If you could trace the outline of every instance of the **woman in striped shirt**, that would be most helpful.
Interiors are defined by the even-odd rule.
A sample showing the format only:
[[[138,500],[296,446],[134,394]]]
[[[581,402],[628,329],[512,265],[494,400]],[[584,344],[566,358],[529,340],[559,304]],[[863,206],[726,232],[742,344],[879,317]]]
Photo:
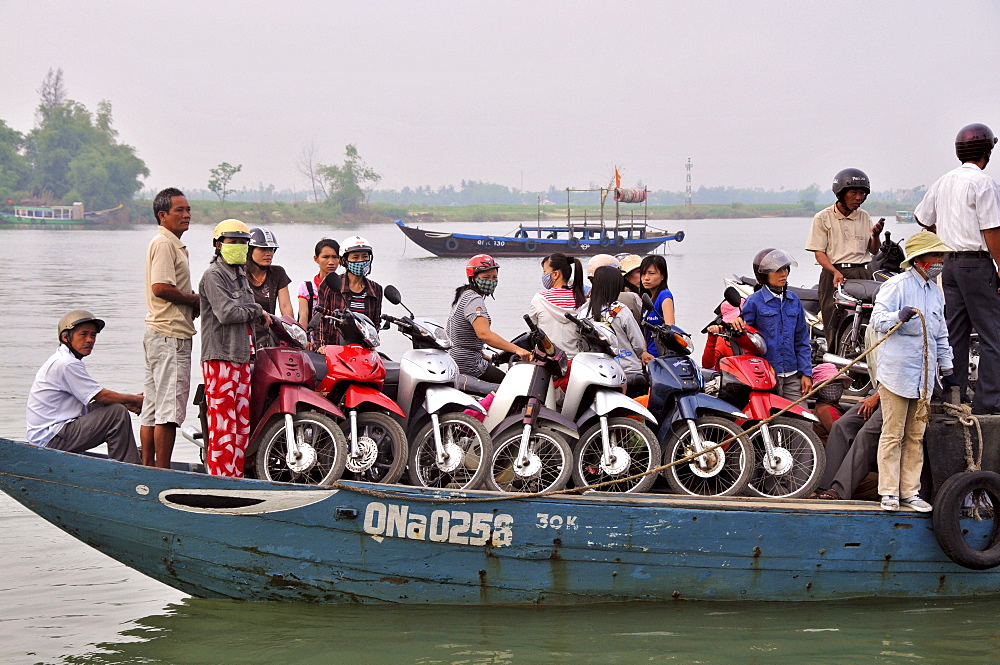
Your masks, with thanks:
[[[584,343],[575,325],[564,318],[567,312],[574,312],[585,303],[583,288],[584,272],[580,261],[561,253],[554,253],[542,259],[543,274],[542,279],[544,290],[534,295],[529,306],[529,317],[549,338],[554,345],[565,352],[569,359],[584,349]]]

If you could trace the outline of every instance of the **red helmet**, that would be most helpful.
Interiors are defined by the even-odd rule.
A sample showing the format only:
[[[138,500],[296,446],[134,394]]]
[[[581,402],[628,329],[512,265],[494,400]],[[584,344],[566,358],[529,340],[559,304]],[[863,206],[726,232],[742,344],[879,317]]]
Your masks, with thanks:
[[[467,262],[466,269],[467,277],[470,279],[479,273],[494,269],[499,269],[499,265],[490,255],[484,254],[479,254],[474,256]]]

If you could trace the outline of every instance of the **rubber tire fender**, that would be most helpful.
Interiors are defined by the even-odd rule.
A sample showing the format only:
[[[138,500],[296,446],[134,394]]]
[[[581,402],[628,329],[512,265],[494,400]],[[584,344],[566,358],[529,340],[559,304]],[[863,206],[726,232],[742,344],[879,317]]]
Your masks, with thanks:
[[[626,242],[626,241],[625,237],[619,235],[615,237],[614,244],[618,247],[620,248],[625,246]]]
[[[961,518],[964,499],[972,490],[984,489],[993,506],[994,511],[1000,510],[1000,474],[990,471],[976,471],[956,474],[946,480],[936,494],[932,519],[934,534],[943,552],[953,561],[963,567],[975,570],[984,570],[994,568],[1000,565],[1000,521],[995,517],[988,547],[983,550],[977,550],[966,541],[962,533]]]
[[[567,246],[571,249],[576,249],[579,247],[580,243],[579,239],[574,236],[567,239]]]
[[[532,252],[536,251],[538,246],[537,242],[533,240],[527,240],[524,244],[525,251]]]
[[[444,245],[445,249],[449,251],[455,251],[459,248],[459,244],[458,240],[453,237],[446,238]]]

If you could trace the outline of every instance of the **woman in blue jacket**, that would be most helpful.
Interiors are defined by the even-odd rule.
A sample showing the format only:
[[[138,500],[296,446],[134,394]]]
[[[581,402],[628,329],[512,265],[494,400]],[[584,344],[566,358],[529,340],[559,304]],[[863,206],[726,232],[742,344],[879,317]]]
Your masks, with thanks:
[[[808,326],[800,299],[792,292],[787,290],[788,275],[792,266],[797,266],[797,262],[783,250],[769,248],[757,253],[753,263],[754,274],[758,282],[756,291],[745,300],[742,307],[741,322],[755,327],[764,338],[767,348],[764,357],[771,365],[777,376],[777,394],[795,402],[812,388],[812,368]]]

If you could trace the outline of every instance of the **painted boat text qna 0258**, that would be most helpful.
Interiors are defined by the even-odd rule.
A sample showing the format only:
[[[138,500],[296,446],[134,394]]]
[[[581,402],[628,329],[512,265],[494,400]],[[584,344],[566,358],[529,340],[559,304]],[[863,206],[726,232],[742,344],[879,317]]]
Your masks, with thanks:
[[[0,439],[0,488],[29,509],[84,542],[144,574],[194,596],[264,601],[429,603],[446,604],[560,604],[679,599],[746,600],[821,600],[858,597],[916,597],[997,595],[1000,572],[966,570],[949,560],[936,544],[929,516],[906,510],[891,514],[867,503],[636,495],[584,494],[520,499],[480,492],[431,492],[409,487],[353,483],[331,488],[304,487],[129,465],[97,456],[71,454]]]

